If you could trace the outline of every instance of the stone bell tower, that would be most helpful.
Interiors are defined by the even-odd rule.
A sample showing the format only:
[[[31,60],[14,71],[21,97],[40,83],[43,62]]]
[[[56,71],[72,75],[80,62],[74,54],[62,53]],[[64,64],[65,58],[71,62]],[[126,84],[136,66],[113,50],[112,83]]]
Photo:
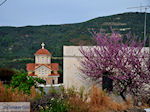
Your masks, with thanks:
[[[45,48],[44,49],[45,45],[43,42],[41,45],[41,49],[38,50],[35,54],[35,64],[51,64],[51,56],[50,52],[46,49]]]

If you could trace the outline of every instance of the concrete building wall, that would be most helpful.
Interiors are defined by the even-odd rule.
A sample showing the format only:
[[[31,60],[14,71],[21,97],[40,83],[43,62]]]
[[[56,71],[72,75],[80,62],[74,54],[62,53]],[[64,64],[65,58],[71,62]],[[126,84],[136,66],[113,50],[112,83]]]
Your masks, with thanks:
[[[76,87],[78,89],[83,87],[86,88],[92,87],[91,86],[95,83],[91,81],[92,80],[86,79],[83,77],[84,75],[85,74],[81,73],[80,68],[81,67],[80,64],[80,60],[83,59],[83,55],[81,54],[79,50],[80,46],[64,46],[63,49],[63,74],[64,74],[63,78],[64,86],[65,88]],[[83,47],[86,48],[86,47],[87,46]]]
[[[64,86],[65,88],[69,88],[73,86],[74,87],[78,88],[82,87],[87,88],[91,87],[94,83],[95,84],[97,83],[90,80],[91,79],[86,79],[86,81],[83,77],[84,75],[85,74],[81,73],[80,68],[81,67],[80,64],[80,60],[84,58],[82,54],[81,54],[79,50],[82,47],[78,46],[64,46],[63,49],[63,76],[64,74],[63,78]],[[144,47],[143,52],[144,50],[149,51],[149,48],[145,48]],[[89,47],[87,46],[81,46],[85,49]]]

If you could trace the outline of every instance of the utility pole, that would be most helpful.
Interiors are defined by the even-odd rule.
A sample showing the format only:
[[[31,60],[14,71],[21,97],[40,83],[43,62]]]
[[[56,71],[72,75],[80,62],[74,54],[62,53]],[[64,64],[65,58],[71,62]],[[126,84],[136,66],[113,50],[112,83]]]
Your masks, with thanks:
[[[146,28],[147,24],[147,12],[146,14],[147,8],[145,8],[145,12],[144,25],[144,46],[145,46],[147,38],[146,31],[147,33],[146,29],[147,31],[147,26]]]
[[[141,6],[139,7],[130,7],[126,9],[141,9],[139,10],[144,9],[145,9],[145,13],[144,22],[144,36],[143,34],[144,38],[144,46],[145,46],[147,38],[146,32],[148,31],[146,31],[147,29],[146,25],[147,27],[147,10],[148,8],[149,10],[150,6]],[[150,42],[149,45],[150,47]]]

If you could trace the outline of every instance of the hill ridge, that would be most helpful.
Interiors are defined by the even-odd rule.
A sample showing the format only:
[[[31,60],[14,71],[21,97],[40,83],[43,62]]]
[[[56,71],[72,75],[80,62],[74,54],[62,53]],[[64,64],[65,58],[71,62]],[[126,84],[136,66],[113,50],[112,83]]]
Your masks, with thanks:
[[[25,63],[32,62],[33,57],[33,53],[40,48],[40,46],[41,42],[45,42],[46,46],[46,47],[49,51],[53,53],[53,56],[62,56],[62,50],[63,52],[62,46],[65,45],[94,45],[94,43],[88,30],[89,29],[93,28],[93,29],[98,31],[100,29],[105,32],[108,33],[112,33],[110,28],[111,26],[113,30],[118,31],[123,35],[129,32],[139,37],[143,37],[144,13],[140,13],[136,12],[137,13],[131,13],[127,12],[127,13],[118,14],[109,16],[101,17],[99,17],[80,23],[69,24],[53,25],[29,26],[21,27],[11,27],[7,26],[0,27],[0,58],[2,60],[0,63],[0,67],[19,68],[25,68]],[[147,35],[149,38],[150,34],[150,21],[147,21]],[[147,20],[150,20],[150,13],[148,13],[147,16]],[[12,61],[18,58],[23,60],[21,61]]]

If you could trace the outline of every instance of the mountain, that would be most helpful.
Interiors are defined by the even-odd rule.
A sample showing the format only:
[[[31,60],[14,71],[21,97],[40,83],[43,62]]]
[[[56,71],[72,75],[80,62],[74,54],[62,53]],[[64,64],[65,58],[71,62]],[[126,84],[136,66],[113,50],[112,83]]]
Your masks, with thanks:
[[[46,44],[46,48],[51,52],[52,52],[53,56],[61,57],[63,51],[62,46],[65,45],[94,45],[94,42],[90,35],[89,30],[93,29],[97,31],[97,30],[101,29],[101,31],[103,31],[107,33],[111,33],[111,29],[118,31],[122,34],[125,34],[129,32],[139,37],[143,37],[144,19],[144,13],[122,13],[124,14],[120,14],[103,17],[99,17],[82,23],[71,24],[53,25],[32,26],[18,27],[0,27],[0,67],[16,68],[21,69],[19,68],[25,69],[25,64],[29,62],[33,62],[34,56],[33,54],[41,47],[40,45],[42,41]],[[150,13],[148,13],[147,16],[147,35],[150,36]],[[52,60],[55,61],[60,61],[58,60]]]

